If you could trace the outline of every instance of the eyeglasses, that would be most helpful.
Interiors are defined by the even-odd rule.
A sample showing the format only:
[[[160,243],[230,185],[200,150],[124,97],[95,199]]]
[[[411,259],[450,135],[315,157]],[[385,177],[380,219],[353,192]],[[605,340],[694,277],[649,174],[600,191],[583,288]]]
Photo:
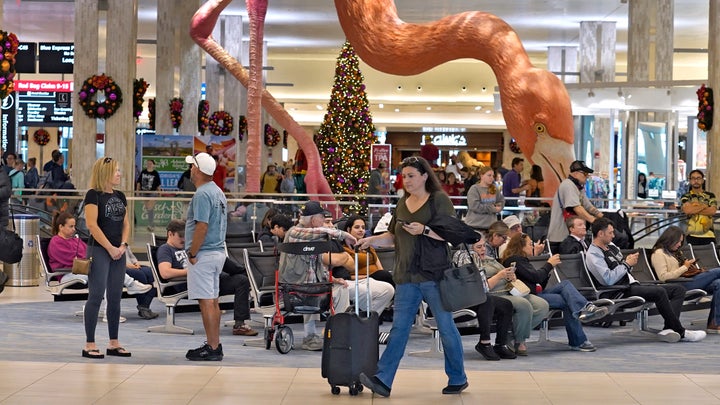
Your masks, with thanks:
[[[693,176],[695,177],[690,177],[690,180],[693,181],[701,181],[705,179],[702,177],[697,177]]]
[[[112,158],[108,157],[106,157],[103,162],[103,164],[106,164],[111,162],[112,160]]]

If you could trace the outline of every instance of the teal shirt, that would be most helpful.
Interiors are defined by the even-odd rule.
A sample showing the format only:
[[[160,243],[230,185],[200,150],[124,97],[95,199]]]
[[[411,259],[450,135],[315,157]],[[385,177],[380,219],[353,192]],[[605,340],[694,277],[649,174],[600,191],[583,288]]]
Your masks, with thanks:
[[[197,189],[189,205],[185,229],[185,248],[189,249],[192,244],[192,240],[196,226],[196,222],[208,223],[208,229],[203,243],[199,251],[223,251],[226,234],[227,224],[227,203],[225,195],[222,191],[213,181],[204,184]]]
[[[426,236],[418,235],[419,236],[412,235],[405,231],[397,219],[409,222],[418,222],[422,224],[427,224],[431,218],[431,210],[429,205],[430,199],[414,213],[410,213],[405,203],[407,197],[403,196],[398,202],[395,215],[392,219],[388,229],[394,235],[396,258],[393,273],[393,279],[398,284],[413,282],[423,282],[428,280],[416,273],[411,274],[408,270],[412,262],[415,250],[416,238]],[[448,195],[443,191],[437,191],[433,195],[436,213],[441,214],[455,215],[454,207]]]

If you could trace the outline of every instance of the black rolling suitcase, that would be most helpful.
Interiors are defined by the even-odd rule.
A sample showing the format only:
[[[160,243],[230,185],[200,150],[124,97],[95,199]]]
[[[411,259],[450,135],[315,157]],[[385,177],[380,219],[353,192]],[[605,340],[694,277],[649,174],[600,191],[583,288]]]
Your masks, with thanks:
[[[363,388],[358,375],[362,372],[370,376],[375,374],[379,355],[378,337],[379,333],[379,317],[377,313],[371,312],[368,305],[367,316],[360,316],[359,310],[358,287],[358,255],[356,251],[355,256],[355,273],[356,277],[355,302],[355,313],[338,313],[328,319],[325,328],[321,367],[322,377],[327,379],[331,387],[331,392],[336,395],[340,393],[340,386],[347,386],[351,395],[357,395]],[[368,284],[366,301],[370,303],[370,293]]]

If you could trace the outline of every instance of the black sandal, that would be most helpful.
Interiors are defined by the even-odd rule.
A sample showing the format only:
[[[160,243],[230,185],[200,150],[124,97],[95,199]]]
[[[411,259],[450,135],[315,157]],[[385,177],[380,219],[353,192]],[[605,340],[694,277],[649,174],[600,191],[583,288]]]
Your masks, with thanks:
[[[114,348],[107,348],[105,353],[109,356],[127,357],[131,357],[131,353],[122,347],[118,347]]]
[[[82,357],[93,359],[102,359],[106,356],[102,354],[101,354],[99,350],[97,349],[93,349],[87,350],[83,349],[82,352]]]

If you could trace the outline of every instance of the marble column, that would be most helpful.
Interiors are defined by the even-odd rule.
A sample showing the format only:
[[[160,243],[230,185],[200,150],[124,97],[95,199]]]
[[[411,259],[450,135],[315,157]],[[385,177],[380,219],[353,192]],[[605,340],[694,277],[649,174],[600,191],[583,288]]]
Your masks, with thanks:
[[[178,96],[175,79],[179,72],[179,38],[177,26],[178,15],[177,2],[173,0],[157,0],[157,43],[156,50],[157,54],[156,61],[156,110],[155,125],[157,134],[174,134],[169,113],[169,103],[172,98]]]
[[[98,4],[97,0],[76,0],[74,4],[76,21],[83,21],[83,24],[75,24],[74,41],[75,47],[74,70],[73,76],[75,92],[72,96],[73,116],[73,133],[72,146],[69,151],[69,161],[73,166],[73,172],[72,181],[78,189],[86,189],[89,182],[91,169],[96,159],[96,144],[97,120],[87,117],[80,106],[77,92],[87,78],[98,73],[98,36],[89,34],[98,32],[99,18]],[[44,162],[38,162],[38,168],[41,169]]]
[[[582,21],[580,25],[579,56],[580,83],[611,82],[615,81],[616,47],[616,22],[590,21]]]
[[[123,91],[123,103],[113,116],[106,120],[105,127],[106,134],[105,143],[106,154],[119,161],[122,174],[122,181],[120,189],[131,192],[134,188],[135,164],[135,121],[132,114],[133,84],[136,75],[137,35],[137,0],[108,0],[107,25],[107,52],[106,61],[107,71]]]
[[[674,0],[633,0],[628,3],[629,9],[628,51],[627,64],[628,82],[645,81],[672,81],[673,51],[674,47],[673,36]],[[625,152],[625,168],[624,179],[637,179],[637,135],[636,131],[640,122],[660,122],[667,123],[671,118],[671,114],[662,112],[641,112],[630,115],[628,123],[629,130],[623,140],[623,144]],[[628,181],[623,188],[626,196],[635,196],[636,181]],[[666,185],[672,189],[676,183],[675,172],[665,173],[666,179]],[[668,159],[677,159],[677,156],[668,156]]]
[[[197,116],[198,118],[198,104],[200,100],[201,84],[201,70],[202,60],[200,47],[190,38],[189,33],[190,22],[194,14],[198,9],[201,3],[199,0],[184,0],[177,3],[178,13],[179,53],[180,65],[179,88],[179,95],[184,99],[184,106],[182,114],[183,120],[179,133],[183,134],[196,135],[198,131]]]
[[[708,48],[709,52],[708,60],[709,70],[709,86],[716,89],[714,95],[715,99],[715,109],[720,106],[718,86],[720,83],[720,14],[720,0],[710,0],[709,15],[709,30],[708,34],[709,40]],[[720,160],[715,160],[713,156],[720,156],[720,142],[717,140],[720,135],[720,117],[713,112],[714,124],[712,128],[707,134],[708,160],[708,165],[706,178],[707,185],[707,189],[716,193],[720,192]]]

